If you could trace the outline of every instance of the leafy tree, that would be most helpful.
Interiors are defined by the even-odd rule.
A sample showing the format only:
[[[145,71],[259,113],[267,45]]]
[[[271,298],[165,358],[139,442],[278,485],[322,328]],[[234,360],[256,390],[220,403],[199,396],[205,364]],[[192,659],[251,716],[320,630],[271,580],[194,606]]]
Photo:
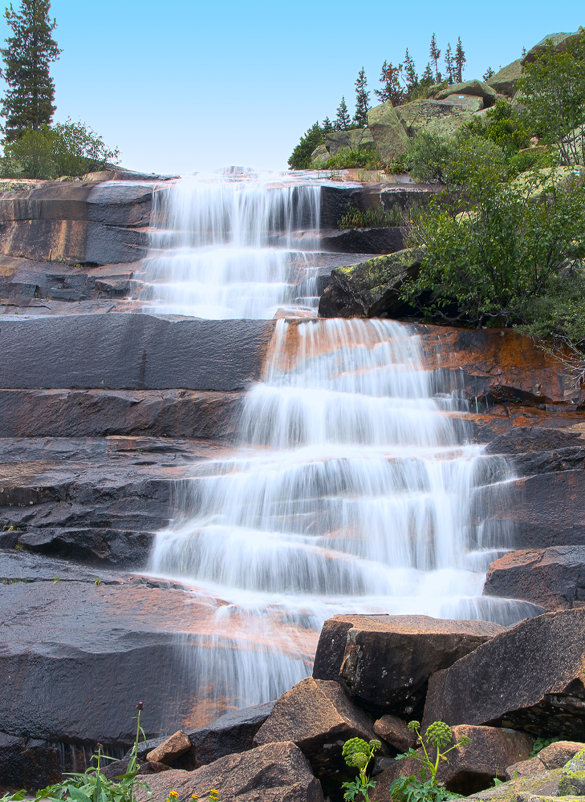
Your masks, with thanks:
[[[337,114],[336,118],[335,125],[336,130],[347,130],[351,125],[351,119],[349,115],[346,103],[344,97],[342,97],[340,104],[337,110]]]
[[[49,72],[49,64],[58,58],[61,52],[52,36],[57,22],[49,18],[50,0],[21,0],[20,10],[14,11],[12,4],[5,11],[5,18],[13,33],[6,41],[6,47],[0,50],[5,64],[2,75],[9,87],[1,103],[2,114],[6,119],[5,132],[6,142],[12,142],[29,129],[37,131],[44,125],[50,124],[54,111],[54,83]]]
[[[400,105],[404,99],[404,92],[400,83],[400,79],[403,67],[402,63],[395,66],[391,63],[385,61],[381,70],[380,81],[382,85],[382,89],[377,89],[373,91],[382,103],[390,101],[394,105]]]
[[[367,89],[367,81],[364,68],[362,67],[355,82],[356,102],[356,109],[354,117],[354,122],[356,126],[363,127],[367,127],[367,115],[369,107],[369,92]]]
[[[561,161],[565,164],[577,163],[582,164],[585,159],[585,31],[580,28],[580,35],[569,42],[565,52],[557,53],[550,43],[538,58],[524,66],[523,74],[519,82],[519,90],[522,94],[526,122],[531,131],[539,136],[544,143],[558,145]]]
[[[460,83],[463,81],[463,67],[466,62],[466,58],[465,54],[460,37],[458,37],[455,53],[455,77],[457,82]]]
[[[441,74],[438,68],[438,61],[442,51],[438,48],[435,33],[433,33],[431,39],[429,52],[431,60],[434,65],[434,78],[437,84],[441,81]]]
[[[444,57],[445,62],[446,78],[449,84],[454,84],[454,59],[452,49],[449,42]]]
[[[408,99],[412,99],[419,88],[419,81],[415,66],[414,60],[411,57],[407,48],[405,52],[403,67],[406,84],[405,89],[406,95]]]
[[[305,133],[297,144],[288,160],[289,167],[292,169],[307,169],[310,167],[311,155],[314,149],[324,142],[323,132],[318,122],[315,122]]]

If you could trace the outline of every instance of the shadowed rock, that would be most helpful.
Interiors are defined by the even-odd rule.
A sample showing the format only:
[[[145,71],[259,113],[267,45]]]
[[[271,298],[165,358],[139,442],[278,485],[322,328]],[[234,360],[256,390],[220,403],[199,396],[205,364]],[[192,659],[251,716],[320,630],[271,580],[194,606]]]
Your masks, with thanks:
[[[463,723],[512,727],[542,736],[562,735],[570,739],[581,736],[585,722],[585,608],[542,615],[525,621],[492,639],[448,668],[435,674],[430,680],[424,715],[423,727],[436,720],[442,720],[452,725]]]
[[[567,741],[560,741],[551,744],[539,751],[536,756],[528,760],[518,762],[507,767],[506,772],[506,779],[510,780],[521,777],[534,777],[545,773],[550,770],[561,768],[575,755],[585,748],[585,744],[581,742]]]

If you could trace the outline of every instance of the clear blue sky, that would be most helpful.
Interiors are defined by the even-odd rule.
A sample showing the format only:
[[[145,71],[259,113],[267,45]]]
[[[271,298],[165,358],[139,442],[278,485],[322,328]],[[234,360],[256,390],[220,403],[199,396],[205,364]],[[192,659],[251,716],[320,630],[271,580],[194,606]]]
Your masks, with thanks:
[[[372,0],[362,3],[345,0],[296,0],[290,3],[225,0],[52,0],[52,14],[58,21],[55,36],[64,53],[51,70],[56,84],[56,121],[81,120],[93,127],[111,145],[118,145],[124,166],[149,172],[191,172],[234,164],[273,169],[285,168],[287,158],[302,133],[316,120],[334,116],[342,94],[353,114],[354,80],[363,64],[371,90],[377,86],[382,61],[400,62],[407,46],[421,73],[427,60],[429,39],[434,31],[441,49],[461,36],[467,56],[465,78],[481,77],[486,68],[504,66],[549,33],[575,30],[585,22],[584,0],[566,0],[562,3],[510,0],[476,4]],[[0,36],[3,40],[9,32],[2,14]]]

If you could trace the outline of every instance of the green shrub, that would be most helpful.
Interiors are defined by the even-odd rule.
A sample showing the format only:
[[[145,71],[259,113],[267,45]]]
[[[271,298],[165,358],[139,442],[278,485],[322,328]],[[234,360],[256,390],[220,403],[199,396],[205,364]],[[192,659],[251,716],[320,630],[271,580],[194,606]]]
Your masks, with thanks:
[[[506,100],[497,100],[494,106],[482,117],[477,117],[465,125],[467,129],[472,134],[489,140],[501,148],[509,155],[515,153],[520,149],[528,147],[531,135],[524,116],[519,110]]]
[[[311,156],[316,147],[324,143],[324,137],[323,130],[316,121],[305,133],[297,144],[288,160],[289,169],[308,169],[311,165]]]
[[[346,213],[338,220],[337,225],[339,229],[376,227],[399,226],[402,222],[402,217],[399,212],[394,211],[390,213],[381,208],[360,210],[355,207],[350,207]]]
[[[406,165],[412,177],[420,181],[435,181],[444,182],[447,162],[453,150],[453,146],[448,140],[436,134],[423,130],[416,135],[410,143],[405,158]]]
[[[322,162],[318,166],[319,169],[344,169],[355,168],[378,169],[381,165],[378,154],[373,147],[361,147],[354,150],[347,148],[342,148],[337,154]]]

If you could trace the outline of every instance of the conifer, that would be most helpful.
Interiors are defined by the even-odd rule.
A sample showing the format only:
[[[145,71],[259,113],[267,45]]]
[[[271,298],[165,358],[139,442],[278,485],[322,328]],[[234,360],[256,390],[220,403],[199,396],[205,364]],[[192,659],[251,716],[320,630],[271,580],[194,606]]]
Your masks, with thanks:
[[[355,82],[356,102],[356,109],[353,121],[357,127],[367,127],[367,115],[369,107],[369,97],[370,93],[367,89],[367,79],[365,73],[364,67],[362,67]]]
[[[435,33],[433,33],[431,38],[430,47],[430,51],[429,51],[431,60],[434,64],[434,71],[435,73],[434,77],[437,84],[441,81],[441,74],[438,68],[438,61],[442,51],[438,48]]]
[[[336,130],[346,130],[350,127],[351,123],[351,119],[349,115],[346,103],[344,97],[342,97],[340,104],[337,110],[337,115],[335,125]]]
[[[404,91],[400,84],[400,76],[403,68],[402,64],[398,64],[396,67],[391,63],[385,61],[382,67],[380,78],[382,89],[373,90],[382,103],[391,101],[393,105],[400,105],[404,99]]]
[[[404,63],[404,71],[406,83],[405,91],[408,98],[411,99],[419,85],[419,80],[416,72],[414,60],[410,56],[408,49],[408,47],[405,52]]]
[[[450,43],[448,43],[444,58],[446,73],[446,78],[449,84],[454,84],[454,61],[452,49]]]
[[[457,82],[460,83],[463,81],[463,67],[466,62],[466,58],[465,54],[460,37],[458,39],[455,54],[455,77]]]

